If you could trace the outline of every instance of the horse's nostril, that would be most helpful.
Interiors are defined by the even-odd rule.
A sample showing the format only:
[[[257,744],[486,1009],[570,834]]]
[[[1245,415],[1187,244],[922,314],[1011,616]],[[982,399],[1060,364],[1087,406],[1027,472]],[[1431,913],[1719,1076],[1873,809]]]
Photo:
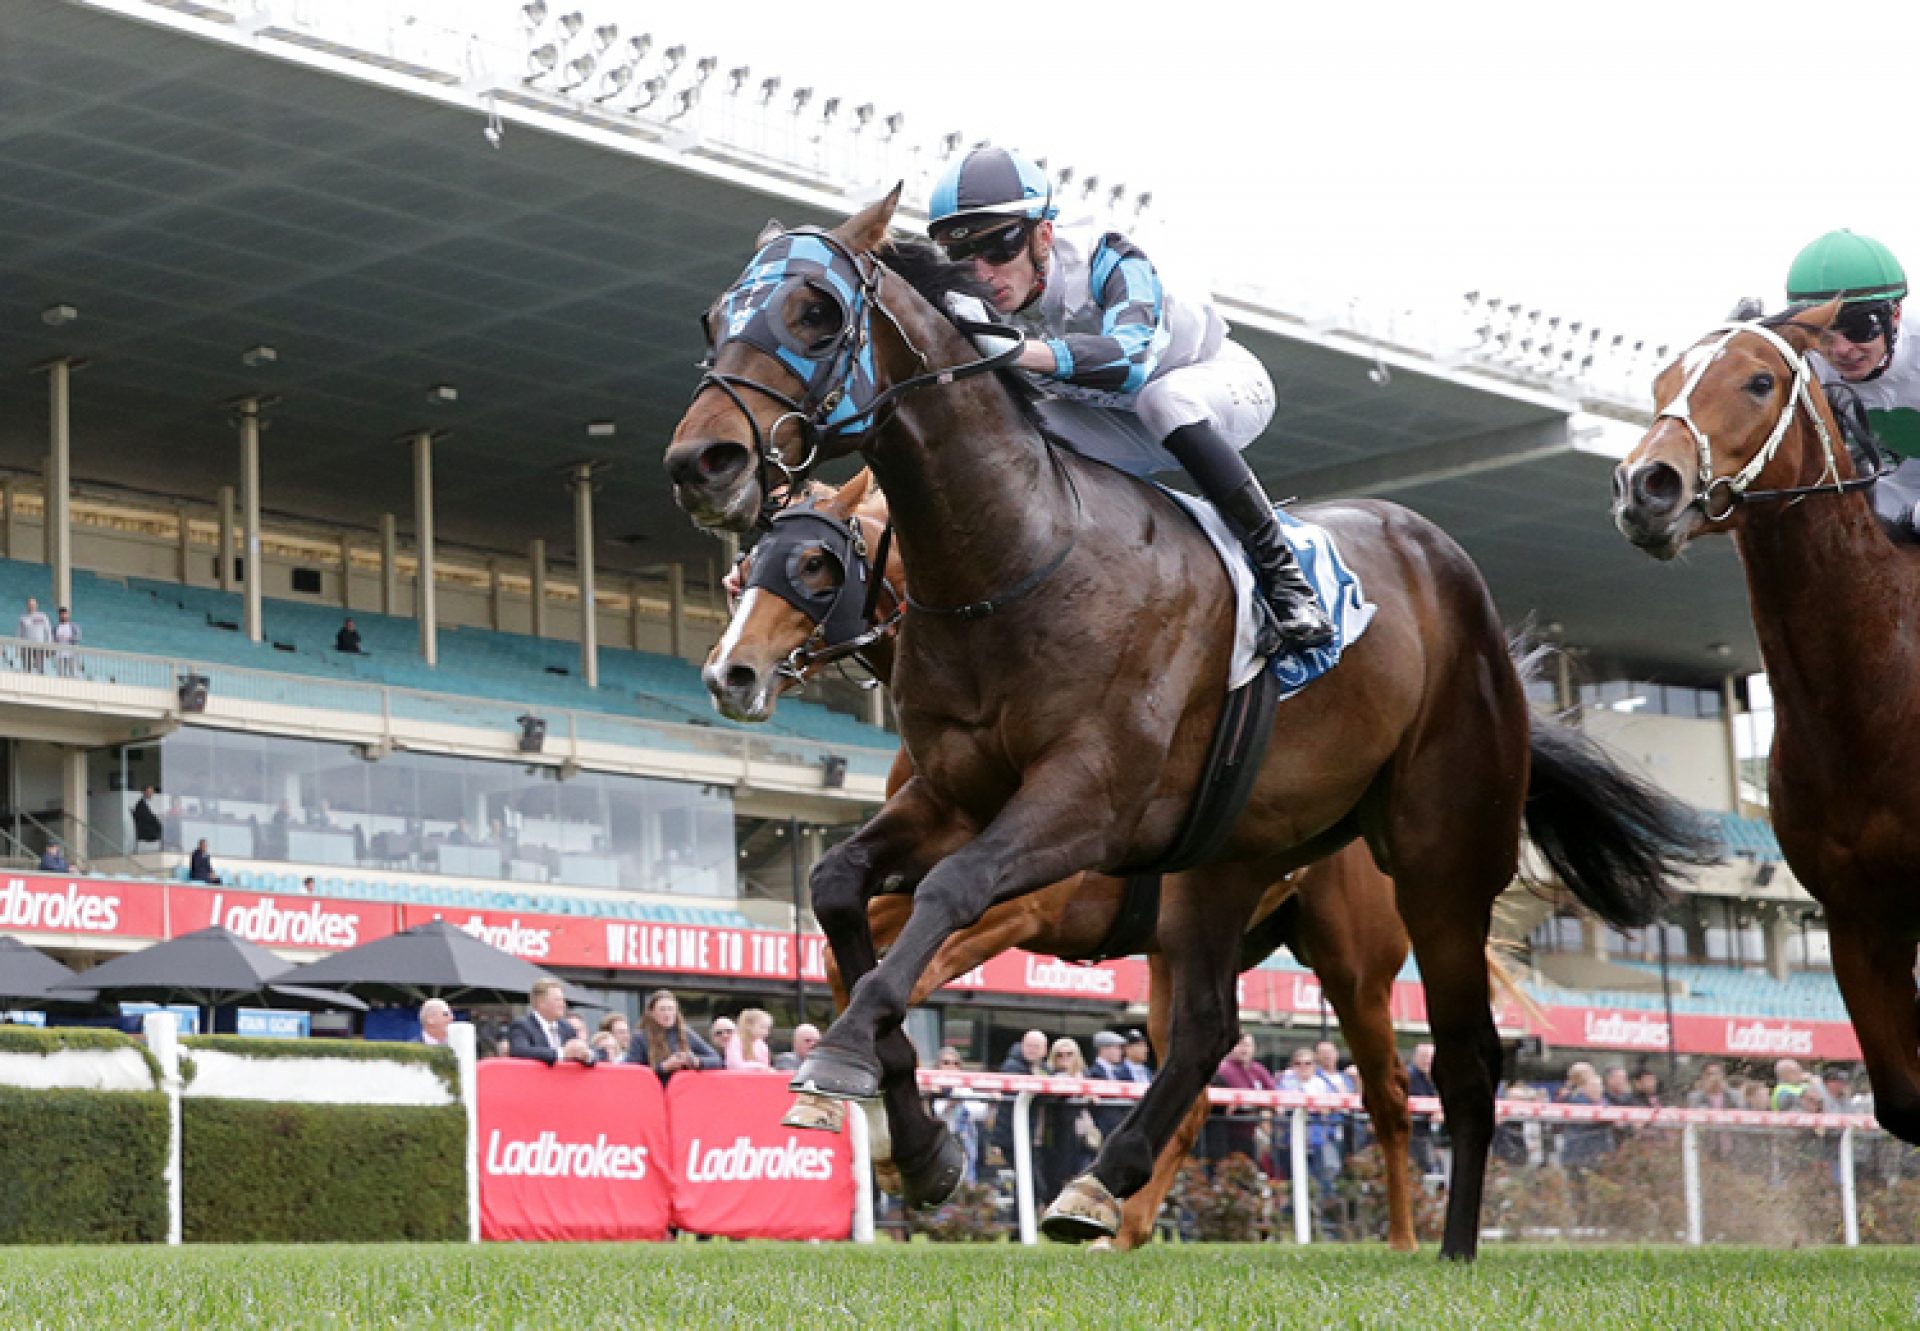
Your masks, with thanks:
[[[758,672],[750,666],[736,664],[728,668],[724,674],[724,682],[728,691],[738,694],[749,693],[757,684]]]
[[[1640,507],[1657,512],[1665,512],[1677,506],[1682,499],[1682,478],[1677,469],[1666,463],[1647,463],[1635,469],[1630,478],[1633,499]]]
[[[711,444],[701,450],[698,459],[701,474],[708,480],[729,479],[741,469],[747,459],[747,450],[737,443],[724,442]]]

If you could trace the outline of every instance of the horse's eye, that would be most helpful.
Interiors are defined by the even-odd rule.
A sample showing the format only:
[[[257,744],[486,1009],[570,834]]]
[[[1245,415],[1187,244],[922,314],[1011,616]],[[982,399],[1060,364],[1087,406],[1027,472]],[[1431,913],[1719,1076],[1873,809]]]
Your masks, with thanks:
[[[802,572],[809,576],[817,575],[823,572],[825,568],[825,561],[820,555],[812,555],[805,559],[802,566]]]
[[[1746,391],[1757,396],[1763,396],[1771,393],[1775,385],[1775,378],[1771,373],[1762,371],[1753,375],[1744,386]]]

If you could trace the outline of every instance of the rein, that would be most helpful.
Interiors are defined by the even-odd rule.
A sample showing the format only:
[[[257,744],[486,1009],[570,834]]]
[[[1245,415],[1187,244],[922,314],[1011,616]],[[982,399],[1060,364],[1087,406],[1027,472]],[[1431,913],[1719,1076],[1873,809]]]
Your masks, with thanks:
[[[1655,414],[1654,421],[1678,420],[1694,439],[1699,456],[1698,491],[1691,504],[1710,522],[1722,521],[1743,503],[1802,499],[1815,494],[1845,494],[1869,488],[1889,471],[1882,460],[1873,473],[1844,480],[1839,476],[1833,438],[1812,396],[1815,378],[1806,358],[1775,331],[1756,321],[1722,324],[1710,332],[1722,334],[1711,348],[1695,347],[1700,354],[1675,398]],[[1786,362],[1793,373],[1791,388],[1764,444],[1738,473],[1715,475],[1710,439],[1692,417],[1690,398],[1711,365],[1734,338],[1746,332],[1764,339]],[[1826,459],[1820,480],[1811,485],[1752,490],[1751,485],[1774,458],[1794,417],[1803,409],[1809,417]],[[1715,510],[1717,494],[1724,506]]]

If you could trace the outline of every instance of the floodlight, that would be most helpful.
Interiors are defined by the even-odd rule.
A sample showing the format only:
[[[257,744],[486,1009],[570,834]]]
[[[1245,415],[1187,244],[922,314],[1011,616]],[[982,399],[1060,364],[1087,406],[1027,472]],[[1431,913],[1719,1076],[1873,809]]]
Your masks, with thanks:
[[[597,61],[590,55],[583,55],[567,62],[560,80],[556,85],[559,91],[570,91],[583,85],[592,75]]]
[[[578,35],[584,25],[584,18],[581,12],[573,11],[561,17],[558,22],[564,36],[564,40],[571,40]]]
[[[730,95],[738,96],[751,76],[750,66],[743,65],[732,68],[728,74],[730,85]]]
[[[528,54],[528,72],[526,77],[529,81],[540,78],[553,70],[558,63],[559,52],[557,46],[551,41],[531,50]]]
[[[782,83],[780,76],[771,76],[761,81],[760,87],[761,101],[762,105],[769,103],[778,92]]]
[[[600,90],[595,96],[595,100],[602,102],[607,101],[618,95],[630,85],[633,79],[634,67],[630,64],[623,64],[606,71],[599,83]]]
[[[603,53],[613,46],[618,39],[619,30],[617,25],[609,23],[594,28],[593,39],[594,45],[597,51]]]

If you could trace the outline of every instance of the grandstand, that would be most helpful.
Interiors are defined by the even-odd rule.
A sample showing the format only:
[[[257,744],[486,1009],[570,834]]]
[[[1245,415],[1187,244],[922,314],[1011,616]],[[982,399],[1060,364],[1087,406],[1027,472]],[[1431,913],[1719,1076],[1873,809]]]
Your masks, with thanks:
[[[21,108],[0,144],[0,357],[56,371],[0,380],[0,628],[24,599],[70,600],[86,639],[66,661],[0,643],[0,712],[9,722],[3,825],[16,866],[61,834],[103,871],[176,880],[187,848],[131,846],[125,810],[143,783],[184,798],[240,889],[289,895],[310,875],[326,900],[710,928],[807,929],[800,884],[827,844],[876,808],[895,743],[871,697],[839,684],[786,700],[767,727],[736,727],[711,710],[696,665],[717,632],[713,572],[726,556],[671,507],[657,457],[693,383],[694,314],[731,279],[771,207],[790,223],[831,221],[899,172],[919,200],[941,152],[833,137],[793,160],[755,139],[758,110],[711,94],[665,122],[698,62],[665,71],[656,109],[606,103],[524,71],[531,40],[511,5],[443,6],[430,21],[371,23],[362,7],[0,1],[1,61]],[[1694,555],[1684,596],[1604,522],[1606,473],[1645,415],[1646,358],[1570,372],[1567,357],[1512,353],[1514,312],[1326,313],[1246,281],[1227,283],[1220,304],[1274,377],[1281,409],[1248,455],[1277,494],[1386,496],[1435,518],[1477,559],[1507,616],[1570,652],[1534,695],[1715,819],[1729,853],[1677,915],[1664,995],[1649,937],[1610,939],[1590,924],[1523,913],[1512,932],[1533,945],[1533,995],[1558,1006],[1827,1020],[1842,1016],[1810,910],[1742,773],[1754,721],[1746,677],[1759,668],[1733,552],[1723,543]],[[915,1038],[972,1040],[976,1059],[1039,1010],[1053,1029],[1085,1033],[1126,1013],[1089,1000],[951,995]],[[578,969],[570,974],[621,1007],[663,980],[715,1001],[753,987],[741,978]],[[34,941],[73,953],[117,943],[51,934]],[[274,839],[279,804],[314,835]],[[332,649],[350,613],[365,653]],[[206,683],[204,711],[185,706],[186,677]]]

